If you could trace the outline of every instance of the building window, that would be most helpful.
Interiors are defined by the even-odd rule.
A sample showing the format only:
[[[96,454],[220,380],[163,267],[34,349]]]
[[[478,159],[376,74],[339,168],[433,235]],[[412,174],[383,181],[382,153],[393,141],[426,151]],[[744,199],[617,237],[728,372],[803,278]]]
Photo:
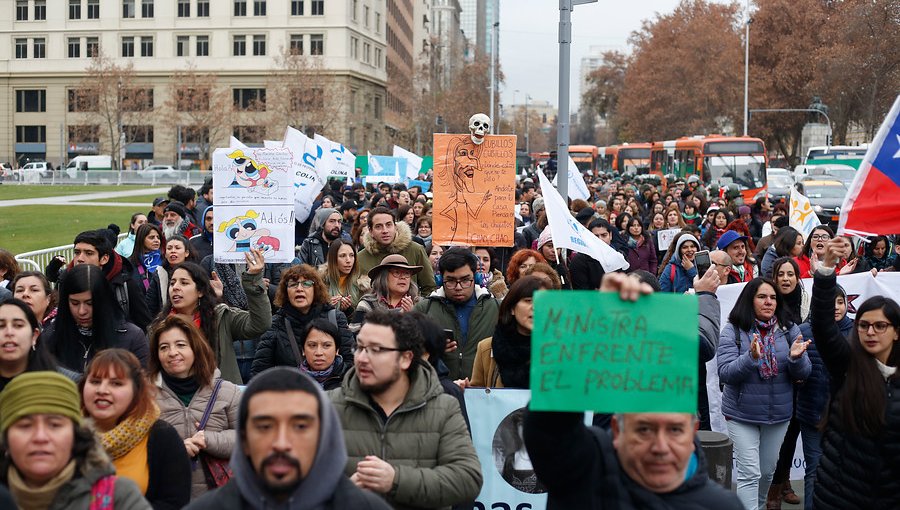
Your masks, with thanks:
[[[99,0],[87,0],[87,19],[99,19],[100,7]]]
[[[289,46],[290,54],[295,55],[303,55],[303,34],[291,34],[290,39]]]
[[[182,112],[205,111],[209,111],[209,104],[210,88],[182,88],[177,90],[177,97],[176,104],[177,110]]]
[[[246,56],[246,36],[242,35],[234,35],[233,38],[233,56]]]
[[[379,48],[375,48],[374,52],[375,58],[375,62],[374,64],[376,68],[382,68],[382,64],[383,56],[382,50]]]
[[[253,5],[254,16],[266,16],[266,0],[254,0]]]
[[[178,0],[177,7],[177,17],[183,18],[190,17],[190,0]]]
[[[123,0],[123,11],[122,18],[135,18],[135,0]]]
[[[368,6],[364,6],[363,9],[363,22],[365,27],[367,28],[369,27],[370,13],[370,9]]]
[[[16,112],[46,112],[46,90],[16,90]]]
[[[233,102],[235,110],[266,111],[266,88],[240,88],[238,89],[233,89]]]
[[[68,112],[95,112],[98,108],[99,98],[97,92],[86,89],[68,89]]]
[[[247,0],[234,0],[234,16],[247,16]]]
[[[354,60],[358,59],[358,46],[359,40],[355,37],[351,37],[350,48],[350,57]]]
[[[46,0],[35,0],[34,9],[34,20],[46,20]]]
[[[95,144],[99,142],[99,125],[68,125],[68,141],[69,145],[75,145],[89,143]]]
[[[233,132],[233,136],[239,140],[247,144],[262,144],[266,136],[266,130],[264,126],[251,126],[235,126]]]
[[[76,37],[68,38],[68,58],[80,58],[80,48],[81,50],[80,38]]]
[[[154,5],[153,0],[142,0],[141,4],[142,8],[142,18],[154,18]]]
[[[209,4],[209,0],[197,0],[197,17],[210,17]]]
[[[34,58],[39,59],[46,58],[46,40],[43,38],[34,38],[33,41],[33,48]]]
[[[304,0],[291,0],[291,16],[300,16],[304,14]]]
[[[134,37],[122,37],[122,57],[134,57]]]
[[[86,57],[92,57],[99,56],[99,37],[86,37]]]
[[[134,143],[153,143],[153,126],[141,125],[126,125],[122,127],[127,139]]]
[[[375,22],[374,29],[377,35],[381,33],[381,14],[377,12],[375,14]]]
[[[362,59],[364,63],[368,63],[367,64],[371,62],[371,47],[370,43],[364,41],[363,46],[363,55]]]
[[[209,36],[196,36],[196,56],[209,56]]]
[[[46,126],[40,125],[42,126],[16,126],[16,143],[46,143]]]
[[[351,89],[349,109],[350,113],[356,113],[356,106],[358,94],[358,91],[355,89]]]
[[[311,15],[324,15],[324,0],[311,0]]]
[[[15,39],[15,51],[17,59],[23,59],[27,58],[28,54],[28,44],[27,39],[22,38],[20,39]]]
[[[321,34],[311,34],[310,37],[310,55],[324,55],[324,36]]]
[[[253,43],[253,56],[262,56],[266,55],[266,35],[254,35],[252,45]]]
[[[16,0],[16,21],[28,21],[28,0]]]
[[[153,36],[145,36],[141,38],[141,57],[153,57]]]
[[[290,89],[290,111],[294,112],[305,111],[318,108],[320,109],[324,107],[324,91],[320,88],[302,88],[296,87]]]
[[[176,36],[176,56],[182,57],[189,56],[189,36]]]
[[[382,98],[379,96],[375,96],[374,101],[374,118],[380,120],[382,117]]]
[[[77,20],[81,19],[81,0],[69,0],[69,12],[68,16],[70,20]]]
[[[357,21],[358,17],[358,0],[351,0],[351,17],[353,21]]]
[[[130,88],[121,90],[122,111],[133,112],[149,112],[153,110],[154,102],[154,92],[152,88]]]

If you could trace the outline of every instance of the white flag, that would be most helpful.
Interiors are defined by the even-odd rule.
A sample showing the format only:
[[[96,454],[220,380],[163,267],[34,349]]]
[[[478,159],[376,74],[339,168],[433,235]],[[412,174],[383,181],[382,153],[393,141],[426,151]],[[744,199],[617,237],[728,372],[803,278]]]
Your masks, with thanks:
[[[398,146],[394,145],[392,155],[395,157],[403,158],[407,161],[406,170],[406,180],[414,179],[418,179],[419,172],[421,168],[423,159],[417,155],[409,151]]]
[[[231,135],[229,142],[229,148],[234,149],[246,149],[249,148],[235,137]]]
[[[578,199],[589,200],[590,196],[591,196],[583,177],[580,171],[577,167],[573,159],[569,155],[568,160],[568,194],[570,199]],[[556,186],[558,182],[559,173],[558,171],[553,180],[553,185]]]
[[[296,189],[295,202],[295,220],[303,223],[309,217],[314,200],[325,185],[325,180],[316,169],[316,158],[320,156],[315,155],[318,151],[318,144],[296,129],[288,126],[284,139],[284,147],[290,149],[292,160],[291,167],[295,177],[294,184]]]
[[[789,226],[799,231],[803,236],[804,240],[808,238],[814,228],[821,224],[807,197],[800,193],[796,188],[792,188],[790,199]]]
[[[575,219],[570,213],[564,200],[546,177],[542,171],[537,171],[548,221],[551,230],[554,246],[558,248],[564,248],[588,255],[602,264],[605,273],[627,269],[629,265],[624,256],[602,241]]]

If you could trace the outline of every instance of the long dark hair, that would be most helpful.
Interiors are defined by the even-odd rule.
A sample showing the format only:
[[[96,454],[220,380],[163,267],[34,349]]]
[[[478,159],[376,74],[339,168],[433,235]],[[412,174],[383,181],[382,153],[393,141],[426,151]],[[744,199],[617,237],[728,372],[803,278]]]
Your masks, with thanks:
[[[827,225],[819,225],[814,227],[807,238],[804,247],[803,254],[807,256],[807,257],[811,256],[813,239],[812,238],[816,231],[820,230],[824,231],[829,234],[831,238],[835,237],[834,231]]]
[[[797,237],[802,235],[795,228],[788,226],[786,227],[780,228],[773,241],[773,247],[775,248],[776,254],[780,257],[792,256],[791,252],[796,244]]]
[[[508,293],[501,302],[499,313],[498,325],[505,327],[515,326],[515,319],[512,313],[518,303],[522,300],[528,298],[532,298],[536,291],[542,289],[548,289],[549,287],[545,281],[539,277],[535,276],[523,276],[514,283],[510,288]]]
[[[133,267],[137,268],[143,266],[142,258],[145,252],[144,243],[146,238],[150,233],[155,231],[158,235],[160,239],[160,252],[164,254],[165,239],[162,231],[159,226],[149,223],[145,223],[139,227],[135,235],[135,241],[133,250],[129,259],[132,263]]]
[[[774,316],[776,317],[778,325],[782,327],[787,327],[793,324],[786,309],[784,297],[776,291],[776,285],[770,278],[757,277],[752,280],[744,287],[728,317],[728,322],[732,324],[741,331],[748,332],[752,330],[756,316],[754,308],[754,298],[760,287],[764,284],[770,285],[775,292],[776,298],[776,307]]]
[[[108,348],[117,334],[116,330],[124,321],[124,313],[115,298],[114,293],[99,267],[88,264],[79,264],[67,270],[60,282],[58,314],[55,321],[53,349],[51,353],[58,359],[68,361],[82,357],[83,353],[81,348],[82,336],[70,309],[68,300],[71,295],[90,291],[93,311],[91,344],[95,353]],[[80,371],[83,367],[70,367]]]
[[[166,242],[161,244],[161,248],[163,261],[163,267],[170,273],[175,269],[169,263],[165,255],[166,248],[169,242],[176,241],[182,243],[186,251],[185,262],[190,262],[199,263],[197,252],[193,245],[190,242],[188,238],[180,234],[176,234],[164,241]]]
[[[804,290],[802,281],[800,275],[799,265],[793,257],[785,256],[775,260],[772,266],[772,280],[776,282],[779,269],[785,264],[789,264],[794,271],[797,284],[795,288],[791,293],[785,294],[783,296],[788,313],[794,323],[799,324],[803,322],[802,311],[802,306]],[[780,288],[776,286],[775,289],[777,294],[781,294]]]
[[[33,349],[29,350],[27,355],[28,359],[25,372],[39,371],[56,371],[57,365],[55,360],[45,347],[45,342],[38,342],[35,345]],[[22,310],[33,333],[41,331],[41,326],[39,321],[29,305],[23,301],[16,298],[9,298],[0,302],[0,308],[7,306],[14,306]]]
[[[173,276],[175,270],[182,269],[186,271],[195,284],[200,296],[198,303],[198,309],[200,317],[200,328],[216,355],[218,355],[217,329],[215,310],[218,300],[213,290],[206,272],[201,266],[193,262],[185,262],[172,269]],[[168,316],[172,311],[172,302],[170,297],[161,313],[162,318]]]
[[[861,347],[858,329],[854,326],[850,338],[850,356],[843,386],[834,397],[840,410],[840,424],[843,432],[868,436],[878,436],[884,431],[885,425],[886,390],[883,377],[877,366],[876,359]],[[856,310],[856,323],[867,312],[881,309],[893,328],[900,328],[900,306],[894,300],[881,296],[875,296],[868,299]],[[892,348],[886,365],[893,366],[900,366],[900,349]]]

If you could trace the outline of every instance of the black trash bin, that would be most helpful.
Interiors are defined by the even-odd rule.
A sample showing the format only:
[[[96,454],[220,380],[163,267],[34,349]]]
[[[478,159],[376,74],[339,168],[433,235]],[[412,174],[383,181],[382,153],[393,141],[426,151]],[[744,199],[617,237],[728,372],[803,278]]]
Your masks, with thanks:
[[[700,430],[697,434],[706,459],[709,478],[725,488],[730,490],[732,486],[733,456],[733,442],[727,435],[716,432]]]

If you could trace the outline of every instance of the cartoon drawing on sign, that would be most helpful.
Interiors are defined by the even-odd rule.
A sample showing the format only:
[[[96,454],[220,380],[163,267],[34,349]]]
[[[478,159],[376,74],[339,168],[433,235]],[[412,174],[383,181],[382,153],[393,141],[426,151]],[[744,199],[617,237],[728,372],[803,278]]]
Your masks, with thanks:
[[[524,443],[522,432],[525,413],[525,407],[514,410],[499,423],[494,436],[492,445],[495,465],[504,480],[514,488],[522,492],[533,494],[540,494],[548,491],[536,476],[529,456]]]
[[[226,251],[237,252],[248,252],[253,248],[262,249],[267,256],[280,248],[280,241],[271,235],[270,229],[259,229],[256,220],[260,215],[256,212],[249,209],[245,215],[237,216],[219,225],[218,232],[223,233],[235,243]]]
[[[258,163],[253,159],[246,156],[242,150],[238,149],[228,154],[228,158],[231,159],[234,166],[233,171],[235,172],[234,179],[228,187],[237,188],[235,187],[245,188],[252,192],[266,195],[270,195],[276,192],[278,188],[278,183],[268,178],[271,171],[267,165],[262,165]]]
[[[453,137],[447,147],[447,164],[440,177],[442,183],[450,192],[451,203],[439,213],[452,222],[450,229],[453,233],[450,243],[469,243],[468,225],[470,221],[475,221],[483,207],[492,196],[490,191],[486,192],[476,207],[469,200],[476,194],[474,178],[476,172],[480,170],[479,162],[480,148],[473,143],[474,138],[462,137]],[[463,217],[458,217],[461,212]]]

